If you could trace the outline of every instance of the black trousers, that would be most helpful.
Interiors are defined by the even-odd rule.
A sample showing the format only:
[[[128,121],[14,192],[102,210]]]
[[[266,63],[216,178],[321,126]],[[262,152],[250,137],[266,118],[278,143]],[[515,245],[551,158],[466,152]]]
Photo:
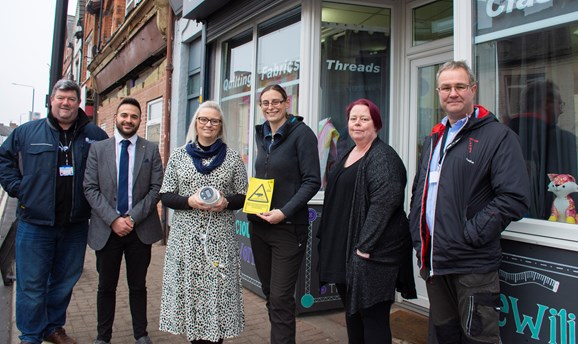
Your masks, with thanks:
[[[346,313],[346,322],[349,344],[392,344],[392,336],[390,326],[390,312],[393,301],[385,301],[372,306],[368,308],[359,310],[359,312],[352,314]],[[336,284],[337,289],[341,299],[346,309],[349,302],[345,284]]]
[[[133,326],[133,333],[135,340],[147,335],[147,302],[146,279],[147,272],[151,259],[151,245],[143,244],[134,230],[128,236],[120,237],[112,233],[103,249],[96,251],[96,267],[99,274],[99,280],[97,296],[97,339],[110,342],[112,335],[112,328],[115,316],[116,292],[123,254],[125,258],[127,280],[129,289],[129,302]]]
[[[295,344],[296,325],[295,320],[295,300],[294,295],[296,282],[306,248],[308,225],[289,225],[283,224],[271,225],[267,223],[252,222],[250,229],[250,236],[255,265],[258,276],[262,284],[262,290],[266,297],[271,329],[271,344]]]
[[[500,291],[498,270],[489,273],[471,274],[435,275],[428,278],[426,284],[430,306],[430,319],[434,324],[438,343],[451,344],[468,344],[501,343],[499,323],[500,307]]]

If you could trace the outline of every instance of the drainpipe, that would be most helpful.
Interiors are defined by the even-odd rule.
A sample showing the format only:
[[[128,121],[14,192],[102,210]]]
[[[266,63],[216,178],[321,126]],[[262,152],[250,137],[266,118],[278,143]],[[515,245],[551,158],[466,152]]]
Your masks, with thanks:
[[[95,88],[94,90],[93,99],[93,118],[92,120],[94,124],[98,123],[98,112],[100,97],[98,91],[97,93]],[[113,131],[114,133],[114,129],[113,127]]]
[[[96,55],[100,52],[102,39],[101,35],[102,35],[103,16],[104,0],[100,0],[99,17],[98,36],[98,38],[96,48],[96,54],[93,54],[92,58],[94,59]]]
[[[171,89],[172,83],[173,63],[173,41],[174,19],[174,14],[171,6],[168,6],[168,25],[167,30],[166,65],[165,74],[166,72],[165,85],[165,100],[163,103],[163,113],[164,113],[162,126],[163,130],[162,137],[162,159],[166,165],[170,156],[170,121],[171,117],[170,112],[170,106],[172,99]],[[164,237],[162,243],[166,245],[168,234],[168,210],[166,206],[162,206],[162,221]]]
[[[93,60],[100,52],[102,40],[101,36],[102,34],[103,16],[104,0],[100,0],[99,16],[98,33],[97,42],[96,46],[92,46],[97,48],[91,52],[92,58]],[[100,98],[98,93],[93,83],[94,94],[93,103],[93,122],[96,123],[98,122],[98,114]],[[95,77],[91,75],[91,79]],[[88,62],[87,64],[87,70],[88,68]]]
[[[208,99],[209,95],[208,93],[209,89],[209,80],[208,76],[210,75],[210,70],[208,62],[207,64],[208,59],[207,38],[206,30],[207,24],[206,20],[202,20],[201,43],[201,50],[202,48],[201,57],[201,89],[200,91],[201,99],[199,99],[199,103],[201,103],[206,99]]]
[[[56,82],[62,78],[63,57],[64,53],[67,17],[68,0],[57,0],[56,4],[53,37],[53,43],[49,84],[49,94]]]

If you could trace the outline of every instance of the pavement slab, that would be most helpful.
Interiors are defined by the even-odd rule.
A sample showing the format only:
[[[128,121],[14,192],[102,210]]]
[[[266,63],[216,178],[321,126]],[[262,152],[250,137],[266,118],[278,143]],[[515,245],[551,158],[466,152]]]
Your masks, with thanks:
[[[67,323],[65,327],[67,333],[77,340],[78,344],[91,344],[96,336],[96,294],[98,282],[98,276],[96,270],[96,258],[93,250],[87,248],[83,275],[75,288],[67,314]],[[297,316],[297,343],[304,344],[327,344],[348,343],[343,310],[337,310]],[[147,276],[149,336],[155,344],[183,344],[188,343],[184,335],[174,335],[158,330],[162,284],[162,274],[164,262],[165,246],[155,243],[152,250],[152,259]],[[246,323],[244,332],[238,337],[226,339],[224,344],[259,344],[268,343],[270,328],[264,300],[258,295],[244,288],[243,293],[245,305],[245,313]],[[111,344],[133,344],[135,340],[132,335],[132,325],[128,300],[128,290],[123,262],[117,293],[116,313]],[[18,332],[13,324],[11,339],[11,344],[18,344]],[[394,338],[394,344],[411,344],[413,343]]]

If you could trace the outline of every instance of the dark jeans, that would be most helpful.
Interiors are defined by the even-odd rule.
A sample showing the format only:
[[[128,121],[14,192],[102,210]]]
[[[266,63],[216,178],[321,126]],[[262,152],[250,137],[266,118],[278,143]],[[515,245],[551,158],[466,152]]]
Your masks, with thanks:
[[[346,311],[346,322],[349,344],[392,344],[392,336],[390,328],[390,312],[393,301],[385,301],[368,308],[362,309],[358,312],[354,314],[348,314]],[[346,309],[349,302],[347,295],[345,284],[336,284],[337,289],[341,299]]]
[[[296,326],[295,321],[295,300],[294,295],[296,282],[306,248],[308,225],[289,225],[283,224],[271,225],[267,223],[251,222],[250,236],[255,265],[258,276],[262,284],[262,290],[267,300],[267,307],[271,324],[271,344],[295,343]]]
[[[123,254],[125,258],[127,279],[129,290],[129,302],[133,326],[133,333],[135,340],[147,335],[147,302],[146,279],[147,271],[151,258],[151,245],[143,244],[138,238],[136,232],[132,231],[128,236],[120,237],[112,232],[104,248],[96,252],[96,267],[99,274],[99,281],[97,297],[97,339],[110,342],[112,335],[112,330],[115,314],[116,292]]]
[[[499,280],[498,271],[481,274],[460,274],[439,276],[435,275],[428,278],[426,284],[430,306],[430,315],[435,327],[436,335],[439,343],[450,344],[464,344],[501,343],[499,333]]]
[[[32,224],[19,219],[15,242],[16,266],[16,324],[21,333],[20,340],[32,343],[41,343],[44,338],[65,325],[67,308],[71,299],[73,288],[82,274],[86,249],[88,221],[62,226],[46,226]]]

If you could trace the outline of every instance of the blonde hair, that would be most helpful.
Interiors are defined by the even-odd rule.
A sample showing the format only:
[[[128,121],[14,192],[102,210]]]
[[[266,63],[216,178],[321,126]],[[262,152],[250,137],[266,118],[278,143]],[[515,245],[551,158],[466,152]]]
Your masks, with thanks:
[[[198,109],[195,112],[187,132],[186,138],[186,142],[197,140],[196,139],[198,135],[197,128],[196,123],[197,125],[197,119],[201,110],[207,108],[216,110],[219,114],[221,122],[220,129],[219,133],[217,138],[220,138],[224,143],[225,139],[225,124],[223,112],[219,104],[216,101],[208,100],[199,105]]]

